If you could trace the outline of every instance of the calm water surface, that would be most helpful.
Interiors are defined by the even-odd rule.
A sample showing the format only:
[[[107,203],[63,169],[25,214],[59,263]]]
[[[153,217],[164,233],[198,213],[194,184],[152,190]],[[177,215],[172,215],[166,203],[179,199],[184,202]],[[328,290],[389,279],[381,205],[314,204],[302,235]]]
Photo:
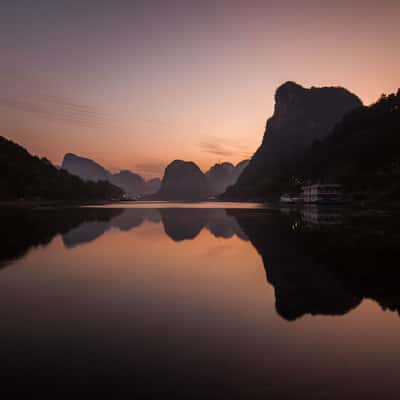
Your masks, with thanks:
[[[113,396],[122,393],[140,394],[140,398],[160,398],[170,394],[176,398],[263,398],[320,399],[355,398],[398,399],[400,386],[400,265],[400,236],[396,217],[383,214],[358,215],[308,208],[300,211],[267,209],[258,205],[213,207],[209,203],[203,207],[138,205],[121,207],[27,210],[1,209],[0,294],[0,342],[2,390],[63,392],[109,391]]]

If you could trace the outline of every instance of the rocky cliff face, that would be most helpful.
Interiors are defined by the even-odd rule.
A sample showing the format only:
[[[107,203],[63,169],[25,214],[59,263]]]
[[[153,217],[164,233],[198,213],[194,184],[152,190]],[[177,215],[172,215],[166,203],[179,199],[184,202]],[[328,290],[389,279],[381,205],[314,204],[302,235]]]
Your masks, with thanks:
[[[339,87],[305,88],[293,82],[287,82],[278,88],[275,95],[275,107],[274,114],[267,122],[263,140],[261,145],[252,158],[249,164],[240,177],[235,185],[226,192],[227,197],[239,198],[262,197],[266,195],[265,191],[271,178],[280,174],[284,169],[287,162],[292,161],[302,156],[307,148],[316,140],[320,140],[326,137],[345,114],[354,109],[362,106],[360,99],[345,89]]]
[[[162,180],[161,187],[156,196],[157,198],[165,200],[203,200],[207,199],[210,193],[209,186],[205,176],[195,163],[179,160],[175,160],[167,166]]]

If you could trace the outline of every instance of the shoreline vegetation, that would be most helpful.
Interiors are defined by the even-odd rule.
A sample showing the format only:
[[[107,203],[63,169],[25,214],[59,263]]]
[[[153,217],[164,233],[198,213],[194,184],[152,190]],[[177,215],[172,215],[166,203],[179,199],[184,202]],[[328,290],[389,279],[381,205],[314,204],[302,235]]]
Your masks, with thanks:
[[[101,200],[108,201],[122,198],[123,192],[120,188],[106,181],[85,181],[80,178],[54,166],[49,160],[32,155],[22,146],[12,141],[0,136],[0,199],[3,201],[9,201],[20,200],[33,201],[37,200],[44,201],[88,202]]]

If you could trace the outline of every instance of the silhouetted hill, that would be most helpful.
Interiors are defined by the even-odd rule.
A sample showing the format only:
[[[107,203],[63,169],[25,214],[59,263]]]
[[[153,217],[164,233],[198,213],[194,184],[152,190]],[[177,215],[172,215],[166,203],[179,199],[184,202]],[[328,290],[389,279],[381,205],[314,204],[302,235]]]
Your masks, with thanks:
[[[160,190],[158,192],[155,196],[156,198],[164,200],[206,200],[209,196],[210,192],[206,177],[195,163],[179,160],[175,160],[166,167]]]
[[[224,193],[227,187],[234,184],[244,169],[248,164],[249,160],[243,160],[235,166],[232,164],[227,162],[216,164],[209,169],[206,173],[207,180],[209,185],[210,189],[212,195],[218,195]]]
[[[223,197],[237,199],[262,198],[276,191],[275,184],[275,178],[285,170],[286,164],[302,157],[305,151],[314,141],[324,139],[348,111],[361,107],[362,103],[357,97],[345,89],[336,87],[311,88],[307,89],[293,82],[287,82],[278,88],[275,95],[275,108],[273,116],[268,120],[262,144],[252,158],[249,164],[233,187],[229,188]]]
[[[146,192],[145,184],[145,180],[139,175],[132,172],[128,170],[124,170],[111,176],[109,179],[112,183],[124,190],[126,194],[130,196],[134,196],[142,194]]]
[[[96,162],[90,159],[82,157],[76,155],[71,153],[67,153],[64,157],[61,167],[70,173],[79,177],[85,180],[97,181],[102,180],[109,180],[112,174]]]
[[[46,159],[33,156],[26,150],[19,145],[0,136],[0,200],[27,199],[72,200],[108,200],[122,197],[122,191],[117,187],[105,181],[93,182],[86,182],[76,176],[71,174],[64,170],[60,170],[55,167]]]

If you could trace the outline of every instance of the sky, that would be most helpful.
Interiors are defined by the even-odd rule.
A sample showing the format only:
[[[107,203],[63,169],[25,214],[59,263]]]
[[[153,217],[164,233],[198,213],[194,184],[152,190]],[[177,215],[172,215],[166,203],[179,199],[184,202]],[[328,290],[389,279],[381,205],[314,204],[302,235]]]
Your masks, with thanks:
[[[110,0],[2,0],[0,10],[0,134],[21,144],[34,154],[46,157],[56,164],[60,164],[65,153],[70,152],[96,160],[110,170],[130,169],[148,178],[162,176],[165,166],[174,159],[193,160],[204,171],[217,162],[229,161],[235,163],[252,155],[261,142],[266,120],[273,113],[275,89],[289,79],[305,86],[343,86],[359,96],[365,105],[376,101],[382,93],[394,93],[400,85],[400,0],[311,1],[225,0],[148,0],[144,1]]]

